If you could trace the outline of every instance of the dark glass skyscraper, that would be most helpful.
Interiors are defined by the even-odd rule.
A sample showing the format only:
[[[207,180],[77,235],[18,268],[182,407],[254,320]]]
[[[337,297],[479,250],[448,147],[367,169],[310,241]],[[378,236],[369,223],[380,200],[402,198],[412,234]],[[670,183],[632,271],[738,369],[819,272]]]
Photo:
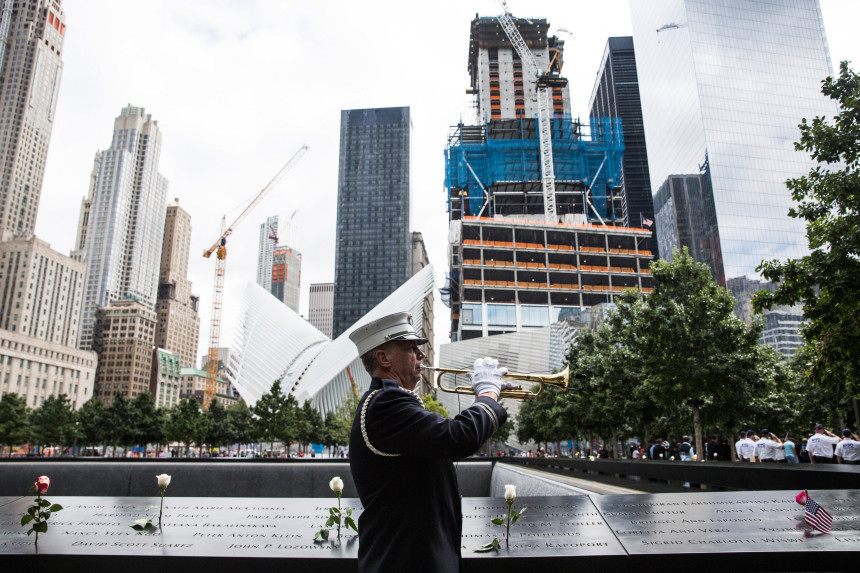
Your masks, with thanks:
[[[620,117],[624,141],[624,150],[621,173],[622,212],[620,217],[625,225],[631,227],[653,227],[654,212],[643,121],[635,56],[632,36],[608,38],[589,104],[590,118],[609,118],[614,128],[616,119]],[[650,251],[657,253],[656,234],[651,240]]]
[[[409,226],[410,214],[410,152],[411,124],[409,107],[342,110],[341,121],[337,213],[337,229],[333,315],[333,333],[335,338],[410,278],[412,239]]]

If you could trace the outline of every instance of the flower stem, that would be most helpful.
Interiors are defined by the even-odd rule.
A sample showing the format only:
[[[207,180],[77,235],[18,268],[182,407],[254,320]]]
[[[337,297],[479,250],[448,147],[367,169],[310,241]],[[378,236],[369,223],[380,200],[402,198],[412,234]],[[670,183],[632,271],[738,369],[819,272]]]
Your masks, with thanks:
[[[506,503],[508,504],[508,511],[506,517],[506,535],[505,539],[506,543],[506,548],[509,548],[509,537],[510,527],[511,515],[513,499]]]
[[[162,524],[163,503],[164,495],[164,491],[162,488],[161,493],[161,499],[159,515],[159,529],[161,528]]]
[[[35,521],[37,524],[41,522],[41,493],[37,492],[37,505],[38,507],[37,512],[37,516]],[[34,543],[36,546],[38,543],[39,532],[37,529]]]
[[[338,505],[338,509],[337,532],[338,540],[341,534],[341,523],[342,519],[341,506],[341,494],[337,493]]]

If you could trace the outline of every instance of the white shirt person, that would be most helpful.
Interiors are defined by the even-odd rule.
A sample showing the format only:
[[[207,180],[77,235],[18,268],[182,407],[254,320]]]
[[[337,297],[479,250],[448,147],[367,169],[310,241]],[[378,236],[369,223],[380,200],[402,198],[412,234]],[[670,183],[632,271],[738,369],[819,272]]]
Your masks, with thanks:
[[[843,439],[836,446],[835,454],[839,463],[854,464],[860,464],[860,438],[848,429],[843,429]]]

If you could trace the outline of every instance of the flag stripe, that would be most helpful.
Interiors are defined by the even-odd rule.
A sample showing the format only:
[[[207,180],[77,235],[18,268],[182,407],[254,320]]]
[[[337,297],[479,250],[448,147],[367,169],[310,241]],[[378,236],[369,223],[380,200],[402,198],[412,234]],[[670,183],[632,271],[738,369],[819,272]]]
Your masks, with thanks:
[[[818,504],[807,496],[804,521],[814,528],[826,534],[830,534],[832,529],[832,523],[833,519],[831,515]]]

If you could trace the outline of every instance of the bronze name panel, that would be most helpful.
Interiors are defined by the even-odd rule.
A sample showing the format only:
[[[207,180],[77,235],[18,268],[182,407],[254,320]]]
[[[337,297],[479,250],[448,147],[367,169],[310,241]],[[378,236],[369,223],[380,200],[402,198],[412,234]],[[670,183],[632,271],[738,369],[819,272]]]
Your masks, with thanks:
[[[705,563],[743,570],[837,570],[856,562],[860,554],[860,490],[811,490],[810,495],[835,518],[831,536],[816,532],[803,522],[804,508],[794,501],[795,491],[733,492],[638,495],[541,497],[517,498],[514,508],[528,507],[521,519],[511,527],[509,547],[504,544],[505,527],[493,525],[491,519],[503,516],[508,508],[501,498],[463,498],[463,535],[462,551],[467,571],[509,571],[534,558],[553,566],[565,563],[597,564],[607,571],[650,565],[696,566]],[[153,560],[181,558],[190,565],[197,560],[211,568],[214,558],[232,558],[222,564],[250,561],[259,572],[284,562],[330,564],[318,570],[354,570],[358,544],[357,535],[343,530],[340,541],[313,542],[314,533],[323,526],[334,500],[311,498],[165,498],[163,528],[137,532],[131,527],[136,519],[148,517],[157,525],[157,498],[85,497],[48,497],[52,501],[65,507],[49,519],[49,531],[39,537],[38,555],[66,560],[72,556],[87,563],[122,558],[126,572],[134,569],[135,557],[151,568]],[[32,496],[0,499],[0,561],[25,559],[37,553],[32,536],[28,537],[19,520],[32,501]],[[500,550],[477,554],[474,550],[498,536],[501,542]],[[356,518],[362,510],[358,499],[343,499],[343,507],[352,507]],[[407,518],[392,516],[404,520],[404,527],[416,527]]]
[[[795,502],[796,491],[763,491],[674,494],[594,496],[594,501],[607,523],[630,554],[734,552],[835,551],[860,550],[860,490],[810,490],[809,495],[833,516],[832,535],[822,534],[803,522],[805,508]]]
[[[247,498],[165,498],[161,529],[137,531],[131,527],[137,519],[150,518],[157,525],[158,509],[146,509],[159,503],[157,498],[51,497],[51,502],[61,504],[65,509],[51,516],[47,533],[40,535],[38,554],[95,554],[102,555],[309,558],[355,559],[357,555],[357,535],[344,529],[338,543],[333,531],[329,541],[314,543],[313,536],[326,522],[329,506],[324,499],[294,498],[261,499]],[[507,507],[501,498],[463,498],[464,525],[462,553],[465,558],[490,558],[496,556],[626,556],[625,552],[588,496],[523,498],[516,500],[515,509],[528,506],[521,519],[512,526],[509,548],[504,545],[505,527],[491,524],[493,518],[503,516]],[[28,497],[0,506],[0,554],[35,554],[34,537],[27,537],[19,519],[33,501]],[[478,554],[473,551],[495,537],[502,541],[500,552]],[[343,508],[352,507],[356,517],[362,512],[359,499],[343,499]]]

